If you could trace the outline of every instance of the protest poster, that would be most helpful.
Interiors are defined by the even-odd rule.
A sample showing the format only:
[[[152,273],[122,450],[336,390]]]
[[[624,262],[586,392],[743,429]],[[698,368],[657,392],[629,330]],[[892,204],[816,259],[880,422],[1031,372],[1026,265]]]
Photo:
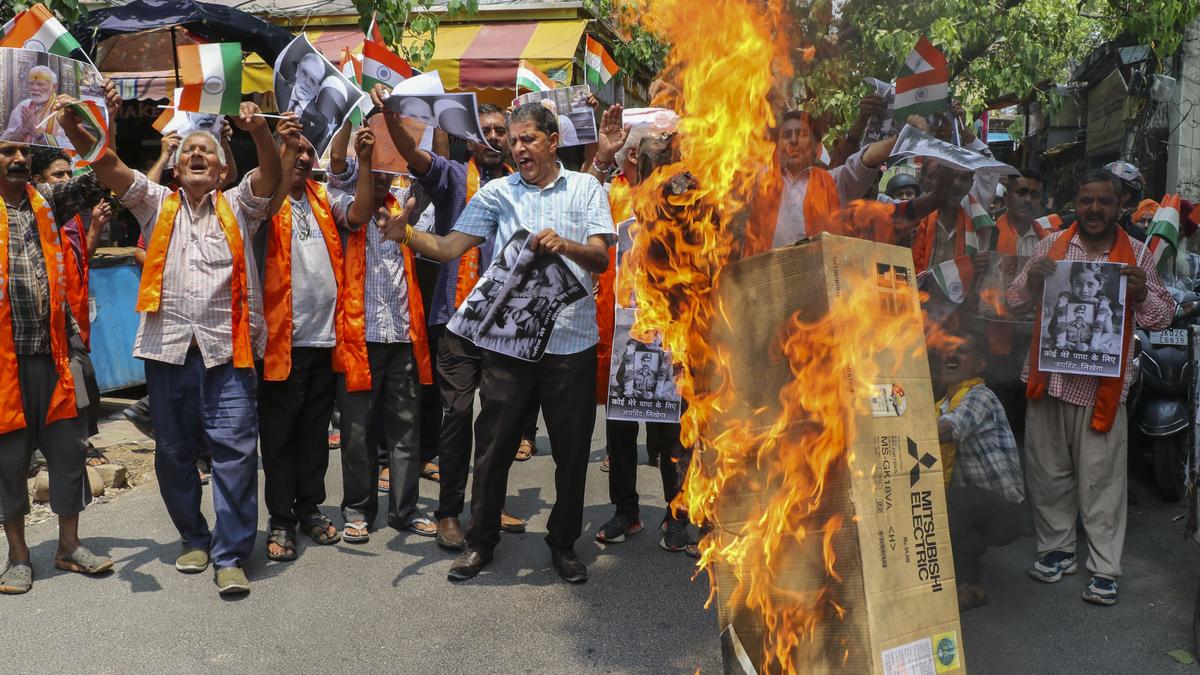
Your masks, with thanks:
[[[559,130],[559,147],[591,144],[597,141],[598,135],[594,113],[587,101],[591,93],[587,84],[569,87],[558,88],[548,91],[534,92],[519,96],[512,101],[514,107],[530,103],[539,102],[557,116]]]
[[[372,157],[372,171],[399,174],[409,174],[408,165],[396,147],[387,128],[386,120],[382,114],[375,114],[368,118],[367,124],[374,133],[375,141]],[[403,118],[402,124],[411,136],[418,139],[418,148],[432,153],[433,127],[425,125],[415,120]]]
[[[473,142],[486,144],[477,116],[477,101],[474,93],[413,94],[403,93],[399,87],[384,102],[385,109],[399,113],[401,116],[418,121],[425,125],[439,128],[450,134]]]
[[[323,154],[331,138],[357,107],[364,93],[356,83],[348,78],[313,47],[304,34],[292,40],[275,61],[274,92],[280,112],[295,112],[299,117],[303,136],[311,143],[318,157]]]
[[[874,116],[869,120],[861,142],[863,147],[872,143],[889,138],[895,134],[894,118],[895,85],[872,77],[868,77],[863,80],[874,89],[873,93],[883,97],[886,103],[886,110],[882,119]]]
[[[101,116],[107,125],[107,110],[105,105],[103,77],[91,64],[39,51],[0,47],[0,140],[42,146],[55,147],[74,152],[74,148],[58,123],[57,116],[52,113],[56,97],[64,94],[76,99],[96,103]]]
[[[888,161],[893,164],[901,160],[913,157],[922,157],[935,160],[961,171],[970,171],[998,176],[1019,174],[1017,169],[1000,161],[972,150],[939,140],[911,125],[906,124],[901,130]]]
[[[617,306],[615,312],[615,321],[608,387],[607,419],[615,420],[672,423],[680,421],[681,399],[674,382],[674,368],[670,354],[661,347],[661,338],[657,337],[650,343],[642,342],[632,337],[630,332],[636,316],[636,309]]]
[[[1115,377],[1121,374],[1126,285],[1126,279],[1120,273],[1123,265],[1114,263],[1075,262],[1059,261],[1054,273],[1045,279],[1040,320],[1038,366],[1041,371],[1108,377]]]
[[[588,291],[559,255],[535,253],[531,248],[532,233],[521,228],[506,243],[447,326],[450,331],[473,342],[480,348],[532,362],[540,360],[544,354],[558,316],[563,309],[588,295]]]

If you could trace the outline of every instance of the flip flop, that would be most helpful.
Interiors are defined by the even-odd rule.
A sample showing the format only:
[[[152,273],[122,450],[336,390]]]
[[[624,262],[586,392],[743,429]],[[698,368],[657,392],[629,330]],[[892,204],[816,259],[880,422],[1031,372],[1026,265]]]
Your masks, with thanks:
[[[31,590],[33,579],[33,569],[30,561],[25,560],[21,561],[9,561],[7,566],[0,575],[0,594],[6,594],[13,595],[26,593]]]
[[[432,537],[437,534],[437,529],[436,525],[433,521],[426,517],[421,516],[410,520],[406,527],[409,531],[420,536]]]
[[[420,477],[434,482],[440,482],[440,473],[438,465],[432,462],[428,462],[424,464]]]
[[[386,494],[390,492],[390,471],[387,469],[383,469],[380,474],[379,478],[377,480],[377,491],[380,493]],[[388,471],[387,477],[384,477],[383,471]]]
[[[56,558],[53,565],[58,569],[90,575],[96,575],[112,569],[113,563],[111,559],[98,556],[86,549],[82,544],[64,558]]]
[[[348,543],[365,543],[369,541],[369,533],[367,523],[361,520],[350,523],[346,523],[343,529],[342,536],[342,540]],[[352,534],[351,530],[361,531],[364,534]]]

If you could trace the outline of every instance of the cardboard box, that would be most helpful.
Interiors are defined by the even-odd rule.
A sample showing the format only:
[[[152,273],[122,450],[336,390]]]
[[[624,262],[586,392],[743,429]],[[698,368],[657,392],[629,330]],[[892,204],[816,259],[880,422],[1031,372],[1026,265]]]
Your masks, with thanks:
[[[797,673],[902,673],[938,675],[965,671],[933,396],[923,339],[917,348],[898,355],[886,351],[873,356],[884,376],[863,391],[847,373],[842,385],[865,404],[849,411],[857,430],[851,459],[829,475],[819,509],[805,520],[810,530],[838,514],[844,520],[832,543],[840,582],[831,581],[825,569],[822,536],[791,539],[772,566],[786,597],[775,598],[781,603],[813,597],[824,586],[845,612],[840,616],[824,601],[825,613],[793,652]],[[831,303],[864,282],[876,287],[879,314],[900,315],[920,332],[921,314],[915,295],[897,296],[896,288],[916,286],[909,249],[823,234],[817,238],[742,260],[724,270],[716,288],[729,321],[713,328],[711,338],[732,354],[731,375],[740,402],[727,413],[737,419],[773,420],[781,409],[778,392],[794,377],[778,346],[791,316],[813,323],[828,313]],[[737,586],[731,567],[718,561],[714,570],[726,672],[755,672],[762,659],[763,618],[732,593]],[[721,493],[718,504],[721,521],[714,535],[725,541],[758,513],[773,490],[787,489],[752,467],[731,494]]]

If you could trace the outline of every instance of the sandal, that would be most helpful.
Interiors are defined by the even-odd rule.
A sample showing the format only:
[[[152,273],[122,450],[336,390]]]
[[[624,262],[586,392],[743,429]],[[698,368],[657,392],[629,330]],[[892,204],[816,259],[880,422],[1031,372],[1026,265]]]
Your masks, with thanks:
[[[83,546],[79,545],[66,557],[56,557],[54,564],[56,568],[72,572],[94,575],[109,571],[114,566],[111,559],[95,555]]]
[[[439,466],[433,462],[426,462],[423,467],[421,474],[421,478],[440,483],[440,475]]]
[[[33,579],[33,568],[29,560],[9,561],[6,568],[0,575],[0,594],[6,594],[13,595],[26,593],[31,590]]]
[[[330,519],[322,514],[317,513],[308,517],[303,520],[301,526],[307,535],[315,543],[319,545],[330,545],[339,542],[342,537],[337,531]],[[329,533],[332,528],[333,532]]]
[[[421,516],[412,519],[406,526],[406,530],[418,535],[428,537],[434,537],[437,533],[437,527],[435,523],[427,517]]]
[[[515,461],[525,462],[533,457],[537,451],[537,447],[535,442],[529,439],[522,439],[515,456]]]
[[[296,560],[298,556],[296,549],[295,535],[290,529],[284,528],[270,527],[267,543],[267,559],[279,562],[288,562]],[[272,545],[276,546],[282,553],[272,553]]]
[[[601,464],[600,471],[607,473],[610,471],[610,458],[607,453]]]
[[[348,543],[365,543],[369,541],[369,532],[368,527],[365,521],[360,520],[345,524],[342,533],[342,540]]]
[[[377,482],[377,491],[386,494],[390,492],[390,470],[385,467],[380,472]]]
[[[86,456],[86,462],[88,466],[92,466],[94,467],[109,464],[109,461],[100,449],[96,448],[93,444],[89,443]]]

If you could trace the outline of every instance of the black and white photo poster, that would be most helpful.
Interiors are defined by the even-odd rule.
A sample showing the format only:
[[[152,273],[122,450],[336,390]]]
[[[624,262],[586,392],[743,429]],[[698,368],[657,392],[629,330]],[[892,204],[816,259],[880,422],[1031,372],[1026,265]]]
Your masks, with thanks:
[[[636,309],[617,306],[615,310],[615,321],[608,387],[607,419],[616,420],[672,423],[680,421],[681,399],[674,382],[674,368],[670,354],[662,349],[659,338],[650,343],[641,342],[631,336],[631,330],[636,314]]]
[[[1054,273],[1045,279],[1040,327],[1038,366],[1041,371],[1108,377],[1118,377],[1121,372],[1126,286],[1126,280],[1119,272],[1124,265],[1113,263],[1075,262],[1059,261]]]
[[[596,143],[598,136],[595,115],[588,101],[591,94],[590,89],[586,84],[572,87],[557,88],[549,91],[529,93],[518,97],[513,100],[514,107],[529,103],[540,103],[556,116],[559,130],[559,147],[566,147]]]
[[[419,121],[425,125],[439,128],[450,134],[469,141],[486,144],[477,114],[477,101],[474,92],[421,95],[401,93],[399,89],[384,101],[385,109],[399,113],[403,117]]]
[[[281,112],[295,112],[299,117],[303,135],[314,147],[316,156],[322,156],[332,136],[358,106],[360,100],[365,94],[356,83],[350,80],[313,47],[305,35],[299,35],[279,54],[275,64],[274,91],[278,107]]]
[[[588,295],[588,291],[557,254],[536,254],[530,247],[532,233],[526,230],[517,230],[508,241],[447,325],[449,330],[471,341],[480,348],[528,361],[539,361],[544,354],[558,316],[564,308]]]

